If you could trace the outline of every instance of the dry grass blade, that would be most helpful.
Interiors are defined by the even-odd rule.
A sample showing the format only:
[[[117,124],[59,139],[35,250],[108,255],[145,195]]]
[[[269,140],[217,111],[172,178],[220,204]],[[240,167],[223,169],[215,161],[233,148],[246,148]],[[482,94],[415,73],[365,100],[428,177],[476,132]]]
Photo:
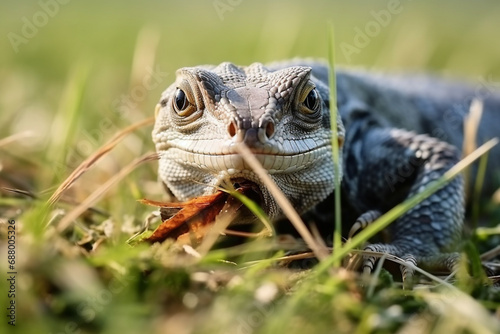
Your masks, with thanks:
[[[463,156],[466,156],[473,152],[477,147],[476,139],[477,137],[477,133],[482,116],[483,106],[483,102],[478,99],[474,99],[471,103],[469,113],[465,119],[464,124],[464,135],[463,152]]]
[[[59,223],[57,227],[57,232],[63,232],[72,222],[75,219],[91,206],[111,187],[122,179],[132,171],[139,165],[144,162],[155,160],[157,160],[158,157],[156,153],[147,153],[142,156],[136,159],[122,169],[121,168],[120,172],[108,180],[108,181],[98,188],[88,197],[79,205],[67,214]]]
[[[63,192],[73,185],[76,180],[81,176],[94,164],[102,157],[114,148],[125,136],[139,128],[148,125],[153,124],[154,120],[154,117],[151,117],[137,123],[131,125],[121,131],[117,133],[106,143],[97,150],[97,151],[82,162],[55,191],[48,201],[49,205],[55,204],[60,198]]]
[[[496,247],[482,254],[481,253],[480,259],[483,261],[491,260],[492,259],[499,255],[500,255],[500,245]]]
[[[322,248],[327,249],[327,246],[316,225],[314,223],[310,225],[311,232],[316,241]]]
[[[492,202],[497,205],[499,205],[500,203],[500,188],[496,190],[492,197]]]
[[[131,89],[137,86],[141,86],[143,82],[147,81],[149,82],[151,76],[151,72],[145,76],[144,69],[153,68],[158,45],[160,40],[160,35],[159,31],[150,27],[143,27],[140,31],[137,38],[134,53],[131,72],[130,83],[130,89]]]
[[[315,254],[320,261],[324,259],[328,256],[328,251],[317,242],[307,228],[293,206],[276,184],[271,178],[263,167],[247,146],[243,144],[238,144],[236,148],[246,162],[258,176],[273,196],[285,215],[294,226],[306,243]]]
[[[235,205],[234,201],[238,201],[233,198],[229,198],[224,206],[218,215],[216,216],[214,224],[205,236],[202,242],[196,250],[203,256],[205,256],[215,243],[220,234],[222,234],[235,218],[238,214],[238,210],[240,209],[241,205]]]
[[[472,153],[477,147],[477,134],[483,110],[483,101],[478,99],[473,99],[469,108],[469,112],[464,121],[464,130],[463,151],[462,155],[464,157]],[[470,168],[464,172],[465,184],[465,191],[466,197],[470,197],[471,189],[471,175]]]
[[[11,143],[21,139],[32,137],[34,136],[32,132],[30,131],[25,131],[3,138],[4,139],[0,139],[0,147],[5,146]]]
[[[1,190],[2,189],[7,192],[8,192],[29,198],[35,200],[39,200],[39,196],[38,195],[26,190],[10,188],[6,187],[2,187]],[[105,217],[109,217],[111,215],[110,214],[103,210],[98,208],[92,207],[91,207],[87,209],[88,211],[101,216]],[[79,203],[70,199],[62,199],[61,202],[62,202],[69,205],[74,206],[78,205]],[[50,223],[46,224],[50,226]]]
[[[314,258],[315,256],[313,252],[303,252],[303,253],[288,255],[279,257],[275,257],[270,259],[266,259],[265,261],[269,261],[276,262],[283,261],[288,262],[305,259]],[[263,260],[253,260],[255,261],[251,261],[245,262],[245,265],[251,265],[260,263]]]
[[[241,237],[250,238],[258,238],[263,236],[263,232],[256,232],[258,233],[252,232],[248,232],[233,230],[229,229],[225,229],[222,233],[225,235],[237,236]]]
[[[9,192],[27,197],[34,199],[38,198],[37,197],[36,195],[29,191],[20,189],[16,189],[7,187],[3,187],[0,189],[2,189]]]

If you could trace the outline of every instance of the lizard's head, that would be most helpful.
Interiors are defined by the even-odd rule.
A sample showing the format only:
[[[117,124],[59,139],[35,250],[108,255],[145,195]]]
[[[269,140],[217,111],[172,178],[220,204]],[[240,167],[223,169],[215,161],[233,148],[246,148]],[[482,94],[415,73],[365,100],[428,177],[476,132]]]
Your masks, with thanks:
[[[261,196],[263,208],[272,219],[278,218],[282,213],[273,197],[237,151],[234,146],[240,143],[246,144],[299,212],[304,212],[327,197],[334,190],[334,170],[331,153],[331,135],[328,105],[328,90],[326,86],[313,78],[309,67],[295,66],[272,71],[257,63],[244,67],[238,67],[230,63],[223,63],[216,67],[211,66],[184,68],[177,71],[176,81],[163,94],[157,110],[153,137],[159,157],[159,176],[174,196],[182,201],[198,196],[212,193],[227,182],[236,183],[249,181],[257,185]],[[339,118],[338,123],[339,137],[343,138],[343,128]]]

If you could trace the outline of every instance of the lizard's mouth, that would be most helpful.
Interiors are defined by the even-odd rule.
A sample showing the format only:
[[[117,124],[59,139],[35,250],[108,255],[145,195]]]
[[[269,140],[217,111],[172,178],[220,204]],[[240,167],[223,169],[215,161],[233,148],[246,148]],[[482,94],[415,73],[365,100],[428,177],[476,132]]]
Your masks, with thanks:
[[[235,190],[249,199],[255,203],[261,208],[265,211],[267,211],[265,205],[264,195],[263,190],[260,185],[250,180],[244,178],[239,177],[230,180]],[[249,218],[249,216],[253,216],[248,208],[245,207],[245,214],[242,216],[245,218]]]
[[[263,186],[256,183],[256,182],[240,177],[237,178],[231,179],[231,182],[235,190],[239,193],[243,195],[259,206],[263,211],[267,213],[268,211],[266,204],[264,192],[267,190],[262,188]],[[239,224],[238,223],[242,224],[254,222],[257,218],[245,204],[244,202],[238,217],[238,221],[233,223]]]

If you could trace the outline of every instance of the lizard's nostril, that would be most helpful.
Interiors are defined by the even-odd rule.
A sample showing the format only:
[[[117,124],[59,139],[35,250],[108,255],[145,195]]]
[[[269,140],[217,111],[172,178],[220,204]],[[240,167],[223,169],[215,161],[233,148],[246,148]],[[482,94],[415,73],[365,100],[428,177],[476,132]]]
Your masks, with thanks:
[[[228,132],[231,137],[232,137],[236,136],[237,132],[237,126],[234,121],[231,121],[228,127]]]
[[[275,129],[274,122],[270,121],[269,121],[265,127],[266,133],[267,138],[271,138],[273,135],[275,131]]]

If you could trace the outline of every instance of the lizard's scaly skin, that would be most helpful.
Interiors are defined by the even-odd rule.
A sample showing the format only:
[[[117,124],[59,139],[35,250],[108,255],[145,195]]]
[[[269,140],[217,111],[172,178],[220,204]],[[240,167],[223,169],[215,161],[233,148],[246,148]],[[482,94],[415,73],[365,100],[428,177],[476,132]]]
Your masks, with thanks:
[[[331,154],[328,86],[328,68],[320,63],[297,60],[264,66],[258,63],[243,68],[228,63],[179,69],[176,81],[163,93],[153,132],[153,139],[160,157],[159,174],[168,191],[178,200],[184,201],[193,197],[213,193],[217,186],[240,179],[247,179],[259,185],[264,199],[264,208],[272,219],[281,219],[281,212],[273,198],[233,147],[242,141],[249,147],[299,212],[314,217],[317,224],[332,224],[333,210],[329,204],[334,188],[334,169]],[[476,91],[463,85],[426,77],[385,76],[358,71],[338,70],[337,75],[339,117],[337,121],[338,132],[344,144],[341,154],[342,189],[351,211],[360,218],[355,228],[362,227],[403,200],[419,192],[458,161],[463,138],[462,123],[472,99],[481,97],[484,101],[483,119],[497,119],[500,106],[499,90],[489,87],[491,94],[479,96]],[[455,252],[462,231],[464,208],[463,180],[458,177],[395,221],[389,228],[390,244],[371,244],[365,249],[389,253],[425,266],[451,268],[459,257]],[[499,149],[494,149],[488,170],[489,186],[493,190],[495,174],[500,169]],[[498,124],[481,122],[479,142],[498,135]],[[375,257],[366,257],[364,270],[372,270]]]

